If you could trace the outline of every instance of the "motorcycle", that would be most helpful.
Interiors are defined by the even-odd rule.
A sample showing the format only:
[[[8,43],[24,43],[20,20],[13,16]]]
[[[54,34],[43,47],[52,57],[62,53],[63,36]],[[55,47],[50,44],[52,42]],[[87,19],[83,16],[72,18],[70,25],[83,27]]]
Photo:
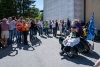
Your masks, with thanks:
[[[88,53],[88,52],[93,50],[93,46],[87,41],[83,38],[81,37],[80,36],[80,40],[79,44],[76,45],[72,47],[70,47],[70,51],[66,51],[67,46],[63,49],[64,51],[67,55],[67,56],[71,58],[75,56],[73,55],[78,55],[78,53],[83,53],[81,52],[87,53]],[[61,36],[59,39],[59,42],[62,46],[63,44],[62,43],[63,41],[66,37],[65,36]]]

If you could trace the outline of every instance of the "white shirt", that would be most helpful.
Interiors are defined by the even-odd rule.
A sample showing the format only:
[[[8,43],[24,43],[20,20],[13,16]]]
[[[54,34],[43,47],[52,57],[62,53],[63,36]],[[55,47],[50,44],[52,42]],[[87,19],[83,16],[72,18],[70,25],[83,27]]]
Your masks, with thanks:
[[[74,26],[75,24],[75,22],[73,20],[71,23],[71,26]]]
[[[43,24],[40,20],[38,23],[40,26],[41,27],[43,27]]]
[[[77,38],[72,38],[68,36],[67,37],[63,42],[62,42],[64,46],[69,46],[73,47],[73,46],[78,44],[80,42],[80,38],[79,37]],[[67,39],[68,42],[66,42]]]
[[[55,28],[56,26],[56,22],[52,23],[52,28]]]
[[[6,23],[7,24],[11,23],[10,22],[9,19]]]
[[[10,30],[14,30],[14,28],[16,28],[15,24],[16,24],[14,20],[13,21],[12,20],[10,24],[9,22],[10,28]]]

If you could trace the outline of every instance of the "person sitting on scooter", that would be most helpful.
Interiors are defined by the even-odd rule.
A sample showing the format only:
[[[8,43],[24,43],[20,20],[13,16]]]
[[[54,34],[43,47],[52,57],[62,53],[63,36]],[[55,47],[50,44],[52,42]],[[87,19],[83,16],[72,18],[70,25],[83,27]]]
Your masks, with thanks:
[[[67,36],[65,40],[64,39],[61,46],[61,50],[63,51],[60,52],[61,55],[64,54],[64,50],[63,50],[66,46],[67,47],[67,51],[71,50],[70,49],[70,47],[72,47],[76,45],[80,42],[80,36],[77,32],[77,30],[75,26],[72,26],[71,28],[71,32],[69,36]]]

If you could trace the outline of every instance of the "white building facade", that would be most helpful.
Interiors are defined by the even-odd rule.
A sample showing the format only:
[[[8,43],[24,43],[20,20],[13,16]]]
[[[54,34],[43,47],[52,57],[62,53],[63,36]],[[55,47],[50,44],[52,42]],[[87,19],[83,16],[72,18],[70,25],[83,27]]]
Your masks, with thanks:
[[[44,0],[44,20],[59,20],[57,21],[62,20],[68,21],[67,20],[68,17],[72,22],[74,19],[79,19],[80,21],[84,21],[84,0]]]

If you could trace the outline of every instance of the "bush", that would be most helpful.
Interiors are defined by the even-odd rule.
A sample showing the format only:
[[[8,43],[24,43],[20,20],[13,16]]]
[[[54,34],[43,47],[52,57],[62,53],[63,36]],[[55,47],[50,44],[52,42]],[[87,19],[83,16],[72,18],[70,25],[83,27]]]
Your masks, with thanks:
[[[31,18],[26,18],[26,21],[29,21],[30,19]]]
[[[36,22],[37,22],[41,19],[38,17],[35,18]]]

